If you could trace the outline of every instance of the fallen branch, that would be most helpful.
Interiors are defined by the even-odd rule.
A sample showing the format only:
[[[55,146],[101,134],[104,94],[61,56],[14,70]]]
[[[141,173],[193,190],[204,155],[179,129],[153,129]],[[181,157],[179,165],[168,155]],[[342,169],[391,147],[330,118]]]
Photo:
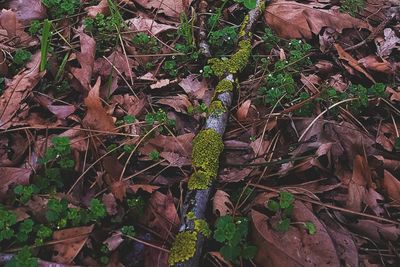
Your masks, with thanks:
[[[265,0],[258,0],[256,8],[250,11],[243,21],[240,31],[237,48],[234,54],[227,60],[215,59],[210,59],[209,62],[214,74],[220,79],[218,84],[215,89],[214,97],[209,108],[209,113],[203,130],[198,133],[193,142],[192,161],[193,173],[189,179],[188,186],[188,191],[181,212],[182,223],[179,232],[174,241],[169,258],[169,264],[181,267],[196,267],[199,265],[203,244],[210,232],[207,224],[204,218],[209,199],[214,189],[219,167],[219,157],[223,149],[222,137],[225,131],[229,115],[229,110],[231,106],[236,76],[247,66],[251,51],[252,29],[262,13],[265,7]]]

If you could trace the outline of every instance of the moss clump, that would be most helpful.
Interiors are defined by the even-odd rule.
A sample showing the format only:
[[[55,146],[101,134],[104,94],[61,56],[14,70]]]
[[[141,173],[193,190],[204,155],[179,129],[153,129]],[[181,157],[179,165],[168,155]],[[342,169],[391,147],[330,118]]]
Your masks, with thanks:
[[[249,21],[249,15],[246,15],[244,19],[240,28],[239,35],[240,38],[244,37],[246,34],[245,28]],[[249,35],[252,33],[248,33]]]
[[[208,61],[212,69],[214,74],[219,77],[223,76],[225,73],[229,73],[234,74],[238,72],[243,70],[246,65],[248,64],[248,60],[251,52],[251,42],[246,40],[239,41],[239,49],[236,53],[232,55],[230,59],[225,60],[217,59],[211,59]]]
[[[233,82],[230,81],[226,79],[222,79],[217,85],[215,91],[215,95],[219,94],[220,93],[231,91],[233,91],[234,85],[233,87]]]
[[[172,266],[176,264],[176,263],[183,262],[189,259],[194,256],[196,250],[197,232],[193,231],[186,231],[178,233],[173,243],[168,260],[169,265]]]
[[[209,237],[211,235],[211,231],[206,221],[202,219],[196,219],[194,220],[195,228],[194,226],[195,231],[202,234],[206,237]]]
[[[211,115],[218,116],[226,112],[226,109],[223,104],[220,100],[216,100],[212,101],[208,109],[208,113]]]
[[[192,175],[189,180],[188,186],[190,190],[199,189],[207,189],[210,183],[217,175],[219,167],[219,157],[224,147],[223,143],[222,138],[217,132],[211,129],[207,129],[202,131],[197,135],[193,141],[192,160],[192,164],[195,169],[195,171]]]

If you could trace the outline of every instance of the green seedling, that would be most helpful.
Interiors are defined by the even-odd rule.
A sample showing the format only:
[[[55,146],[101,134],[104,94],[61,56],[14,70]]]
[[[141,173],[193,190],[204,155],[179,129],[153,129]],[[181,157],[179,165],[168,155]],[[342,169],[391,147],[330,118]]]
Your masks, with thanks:
[[[233,27],[226,27],[219,30],[213,31],[210,32],[210,35],[208,40],[210,45],[211,45],[211,48],[215,50],[218,55],[225,54],[226,54],[233,50],[235,44],[237,39],[237,33],[235,28]]]
[[[262,39],[264,43],[267,50],[270,50],[278,44],[280,40],[280,38],[275,34],[273,32],[270,28],[266,28],[265,27],[264,32],[262,36]]]
[[[163,65],[163,70],[167,72],[170,76],[175,77],[176,77],[178,73],[177,69],[177,65],[176,60],[166,60]]]
[[[42,27],[41,22],[38,20],[32,20],[29,28],[28,31],[30,34],[31,35],[33,36],[39,33],[41,33]]]
[[[277,216],[280,218],[278,222],[273,225],[274,229],[280,232],[287,232],[292,224],[295,224],[291,220],[292,213],[293,211],[295,198],[294,195],[288,192],[280,192],[278,201],[274,200],[270,200],[267,202],[266,207]],[[306,229],[309,234],[312,235],[316,233],[316,229],[315,225],[311,222],[305,222],[301,224],[306,228]]]
[[[234,262],[238,262],[238,258],[242,257],[245,259],[250,259],[254,257],[257,250],[255,246],[251,246],[246,243],[246,239],[248,234],[249,222],[247,218],[242,217],[238,217],[234,218],[229,215],[219,217],[216,223],[216,229],[213,236],[215,240],[223,244],[220,250],[221,255],[227,260]]]
[[[160,47],[156,38],[145,33],[141,32],[140,32],[133,37],[132,42],[135,47],[142,53],[147,54],[151,54],[159,52],[160,48]]]
[[[156,112],[146,114],[145,119],[145,120],[149,125],[153,125],[157,123],[166,125],[168,127],[174,127],[176,122],[175,121],[175,120],[168,118],[167,114],[164,110],[160,109]]]
[[[156,151],[158,150],[154,150],[149,153],[149,158],[153,161],[158,161],[160,158],[160,152]]]
[[[25,247],[23,247],[11,260],[4,265],[6,267],[37,267],[38,265],[38,259],[32,256],[31,252],[30,252],[29,248]]]
[[[41,72],[45,70],[46,69],[47,61],[47,57],[50,46],[51,30],[50,32],[51,27],[51,23],[47,18],[44,22],[43,27],[41,39],[41,55],[40,70]]]
[[[17,223],[17,219],[15,214],[6,210],[1,204],[0,207],[0,242],[4,240],[8,240],[12,238],[15,234],[14,230],[12,227]]]
[[[13,55],[13,60],[16,65],[21,66],[25,65],[25,63],[26,63],[31,59],[32,55],[29,51],[22,49],[18,49],[17,51],[16,49],[14,56]]]
[[[363,9],[365,6],[365,0],[342,0],[341,3],[340,10],[341,12],[345,12],[349,14],[354,17],[358,14],[363,11]]]
[[[248,9],[252,9],[256,8],[257,4],[257,0],[234,0],[234,2],[242,4]]]
[[[38,189],[35,185],[25,185],[27,186],[21,185],[17,185],[13,190],[16,196],[17,201],[21,202],[23,204],[27,203],[36,192],[37,194],[39,190]]]
[[[128,226],[123,226],[121,229],[121,233],[126,236],[133,237],[136,235],[135,229],[134,226],[130,225]]]
[[[42,0],[43,5],[47,7],[49,16],[53,19],[60,19],[65,18],[65,17],[74,15],[79,8],[81,4],[82,3],[78,0]]]

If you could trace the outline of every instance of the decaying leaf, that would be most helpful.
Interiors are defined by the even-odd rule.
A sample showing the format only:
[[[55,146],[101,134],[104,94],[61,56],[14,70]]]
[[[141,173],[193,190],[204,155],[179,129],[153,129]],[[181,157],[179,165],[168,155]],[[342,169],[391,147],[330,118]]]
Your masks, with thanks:
[[[28,169],[21,168],[5,167],[0,167],[0,193],[6,193],[10,186],[13,185],[17,185],[21,184],[24,185],[28,185],[29,183],[29,179],[32,172],[32,170]]]
[[[338,11],[322,9],[326,6],[315,2],[304,4],[294,1],[280,0],[276,0],[267,5],[264,16],[267,25],[273,29],[280,37],[289,39],[292,38],[302,38],[311,39],[312,34],[318,35],[320,31],[323,27],[329,27],[341,33],[344,28],[363,28],[368,29],[369,25],[363,21],[352,17],[346,13],[341,13]]]
[[[89,235],[92,231],[94,226],[93,225],[89,226],[85,226],[61,230],[53,232],[53,240],[58,242],[54,245],[54,249],[57,253],[57,255],[53,256],[53,260],[59,263],[67,264],[71,263],[83,247],[88,239]]]
[[[104,131],[115,132],[115,126],[112,117],[109,115],[107,113],[103,106],[99,96],[99,92],[101,80],[99,76],[95,85],[91,89],[87,97],[85,98],[84,102],[87,108],[87,113],[83,120],[84,125],[85,125],[89,128]]]
[[[33,89],[39,81],[44,74],[39,72],[39,67],[41,56],[40,51],[33,55],[31,61],[27,65],[27,69],[22,71],[16,75],[0,97],[0,129],[5,129],[9,128],[12,124],[12,120],[13,118],[21,108],[21,105],[24,100]]]
[[[158,35],[158,34],[172,29],[176,29],[176,27],[169,25],[158,23],[152,19],[146,18],[140,16],[126,21],[133,31],[140,31],[144,32],[148,31],[149,32],[153,35]]]
[[[233,209],[233,205],[231,201],[230,202],[230,198],[229,194],[221,190],[217,190],[213,198],[213,213],[218,216],[223,216],[229,214],[231,214]]]
[[[176,0],[178,1],[170,0],[133,0],[136,2],[140,5],[144,7],[149,9],[154,8],[158,10],[158,12],[163,13],[168,16],[171,17],[175,18],[179,18],[180,14],[186,10],[189,6],[192,0]]]

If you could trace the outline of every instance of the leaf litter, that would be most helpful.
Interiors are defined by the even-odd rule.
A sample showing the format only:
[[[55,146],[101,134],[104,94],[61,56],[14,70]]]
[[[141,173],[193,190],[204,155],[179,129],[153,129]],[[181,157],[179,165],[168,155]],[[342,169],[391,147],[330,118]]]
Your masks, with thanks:
[[[41,266],[168,266],[168,256],[182,220],[182,205],[191,173],[193,140],[204,124],[206,117],[221,111],[210,105],[217,81],[212,65],[199,49],[203,40],[208,44],[213,57],[227,59],[235,47],[250,1],[146,1],[139,0],[105,1],[50,0],[20,1],[9,0],[0,2],[0,183],[0,261],[37,263]],[[220,159],[219,174],[205,220],[212,231],[217,229],[221,220],[232,221],[228,228],[240,237],[240,255],[235,260],[236,246],[223,245],[211,233],[202,252],[201,263],[205,266],[399,266],[400,140],[400,55],[399,2],[394,0],[338,1],[301,1],[275,0],[268,3],[255,31],[250,62],[235,82],[234,103],[223,138],[225,147]],[[43,37],[47,18],[50,24],[50,37],[47,45]],[[201,9],[205,2],[209,4],[206,10]]]

